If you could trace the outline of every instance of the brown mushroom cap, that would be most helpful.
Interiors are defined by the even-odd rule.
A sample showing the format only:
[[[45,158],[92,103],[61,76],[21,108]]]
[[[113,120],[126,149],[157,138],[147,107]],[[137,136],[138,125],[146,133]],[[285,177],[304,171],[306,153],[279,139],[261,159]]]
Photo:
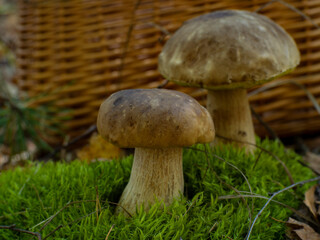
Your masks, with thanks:
[[[207,110],[191,97],[178,91],[161,89],[131,89],[129,90],[124,90],[114,93],[101,104],[97,121],[97,127],[101,136],[117,146],[126,148],[145,147],[155,148],[168,147],[177,147],[190,146],[196,143],[204,143],[213,141],[215,132],[213,122]]]
[[[268,18],[262,15],[246,11],[234,10],[224,10],[210,13],[192,19],[184,23],[180,29],[168,40],[159,56],[159,71],[165,78],[183,85],[196,86],[214,90],[219,89],[248,88],[269,81],[294,69],[300,63],[300,56],[299,51],[294,41],[291,37],[284,29]]]

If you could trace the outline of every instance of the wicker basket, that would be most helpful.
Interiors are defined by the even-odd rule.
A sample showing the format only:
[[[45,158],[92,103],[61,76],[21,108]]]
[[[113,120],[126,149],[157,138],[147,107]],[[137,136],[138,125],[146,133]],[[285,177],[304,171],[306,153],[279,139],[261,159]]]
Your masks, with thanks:
[[[32,96],[42,95],[37,104],[52,103],[62,109],[71,109],[68,120],[63,121],[64,128],[71,137],[81,134],[90,125],[95,123],[98,109],[103,99],[115,91],[128,88],[152,88],[162,84],[164,80],[157,71],[157,57],[166,40],[166,31],[172,33],[186,20],[201,14],[222,9],[243,9],[254,11],[271,1],[267,0],[165,0],[117,0],[111,1],[95,0],[20,0],[20,43],[18,51],[18,70],[17,82],[20,88],[28,92]],[[274,20],[285,28],[296,39],[302,55],[302,63],[288,78],[301,85],[283,84],[250,96],[252,106],[265,122],[280,136],[287,136],[318,131],[320,130],[320,117],[313,104],[308,97],[306,88],[320,101],[320,29],[314,26],[313,23],[320,23],[320,0],[288,0],[287,2],[311,18],[313,22],[278,1],[268,5],[260,12]],[[206,96],[206,90],[186,88],[169,83],[166,87],[183,91],[191,95],[204,104]],[[267,134],[265,128],[256,121],[256,132],[263,136]]]

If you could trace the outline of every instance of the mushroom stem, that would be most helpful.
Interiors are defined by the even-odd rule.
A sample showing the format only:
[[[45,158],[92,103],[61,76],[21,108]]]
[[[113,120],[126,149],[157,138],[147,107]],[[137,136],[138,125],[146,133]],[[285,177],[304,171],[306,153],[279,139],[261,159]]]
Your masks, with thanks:
[[[144,203],[144,209],[148,210],[151,205],[156,202],[157,199],[167,205],[171,204],[174,198],[178,198],[183,192],[184,184],[182,162],[182,148],[135,148],[134,160],[129,181],[120,199],[119,204],[121,207],[117,207],[116,213],[125,212],[122,207],[126,209],[132,216],[140,206]]]
[[[233,90],[209,90],[207,98],[207,108],[212,117],[216,130],[216,138],[213,144],[218,145],[221,143],[233,143],[239,147],[246,147],[247,152],[252,152],[256,148],[253,146],[245,143],[250,143],[255,144],[255,139],[254,128],[249,103],[247,96],[247,91],[244,89],[235,89]]]

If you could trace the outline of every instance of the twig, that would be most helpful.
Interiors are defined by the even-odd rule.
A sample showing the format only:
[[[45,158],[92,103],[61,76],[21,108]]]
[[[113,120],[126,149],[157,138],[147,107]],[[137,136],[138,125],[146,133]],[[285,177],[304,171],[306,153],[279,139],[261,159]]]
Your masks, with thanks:
[[[163,88],[170,82],[167,80],[163,80],[165,81],[156,87],[156,88],[160,89],[158,88]]]
[[[290,9],[291,10],[295,12],[301,16],[306,20],[311,22],[313,26],[319,29],[320,29],[320,26],[310,17],[297,8],[291,4],[287,3],[286,1],[280,0],[272,0],[265,4],[260,7],[256,10],[254,11],[257,13],[261,11],[268,6],[276,2],[278,2],[283,5]]]
[[[155,23],[156,22],[149,22],[148,25],[150,25],[158,29],[163,33],[164,33],[165,36],[171,36],[172,34],[165,28],[160,25]]]
[[[319,105],[317,100],[311,92],[303,85],[295,81],[291,80],[281,80],[283,81],[270,82],[272,83],[263,86],[249,93],[248,92],[248,96],[251,96],[259,93],[269,89],[275,87],[283,85],[288,84],[288,83],[296,86],[303,90],[306,94],[309,99],[312,103],[319,114],[320,114],[320,105]]]
[[[254,109],[250,104],[250,108],[253,115],[259,122],[267,131],[273,139],[276,139],[280,141],[279,137],[277,135],[273,130],[261,117]]]
[[[172,34],[166,29],[162,26],[153,22],[149,22],[148,24],[156,28],[161,31],[164,35],[159,38],[158,40],[161,44],[166,36],[171,36]]]
[[[263,206],[254,219],[246,238],[246,240],[249,240],[251,234],[254,226],[258,218],[262,213],[263,211],[268,205],[272,200],[274,197],[283,192],[293,188],[299,185],[303,185],[307,183],[320,180],[320,176],[310,179],[298,182],[291,185],[276,192],[272,194],[272,195],[268,200],[264,206]]]
[[[114,223],[109,230],[105,239],[106,240],[108,240],[110,234],[112,230],[115,225]]]
[[[257,13],[261,11],[265,8],[277,1],[278,0],[274,0],[270,1],[265,4],[261,6],[257,9],[253,12],[256,12]]]
[[[17,229],[15,224],[12,225],[8,226],[4,225],[0,225],[0,229],[8,229],[14,231],[20,232],[32,235],[37,237],[39,239],[37,240],[42,240],[42,237],[40,233],[38,232],[34,232],[18,228]]]
[[[260,151],[258,157],[257,157],[253,166],[253,168],[254,170],[258,162],[261,157],[263,151]]]

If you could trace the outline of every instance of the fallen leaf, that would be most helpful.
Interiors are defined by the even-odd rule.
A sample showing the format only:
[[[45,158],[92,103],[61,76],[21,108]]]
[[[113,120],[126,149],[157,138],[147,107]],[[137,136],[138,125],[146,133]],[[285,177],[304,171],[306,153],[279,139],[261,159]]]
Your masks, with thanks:
[[[290,239],[307,240],[320,240],[320,235],[316,232],[315,232],[313,228],[312,228],[307,224],[300,222],[292,218],[289,218],[288,222],[287,220],[287,225],[290,229],[290,233],[292,234],[289,234]]]
[[[318,174],[320,174],[320,156],[311,152],[307,152],[305,156],[303,158],[304,160],[312,170]]]
[[[93,134],[90,138],[89,144],[77,151],[77,157],[82,160],[84,160],[88,162],[99,160],[105,160],[118,159],[124,155],[123,151],[119,148],[110,143],[103,139],[100,135],[96,134]]]
[[[315,196],[315,192],[317,185],[315,185],[310,188],[310,189],[305,192],[305,198],[304,203],[308,208],[313,215],[316,220],[317,218],[317,212],[315,204],[316,201]]]

